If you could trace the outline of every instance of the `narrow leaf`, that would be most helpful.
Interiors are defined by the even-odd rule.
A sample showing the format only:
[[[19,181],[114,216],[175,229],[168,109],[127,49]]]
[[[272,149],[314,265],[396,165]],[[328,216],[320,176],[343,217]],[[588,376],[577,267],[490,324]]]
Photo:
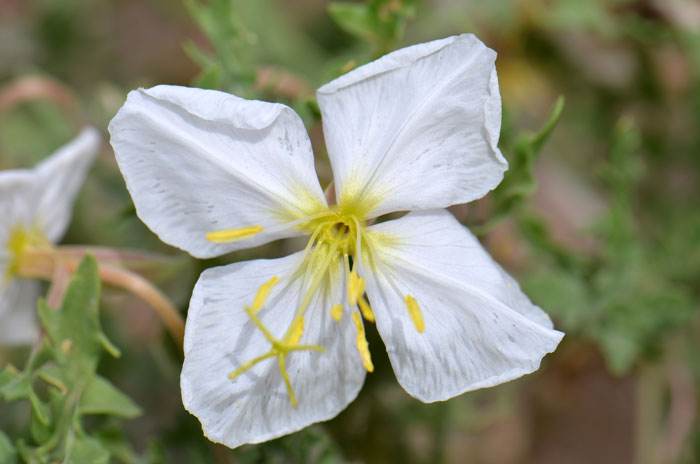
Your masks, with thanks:
[[[100,376],[95,376],[86,388],[79,402],[78,410],[80,414],[108,414],[120,417],[129,418],[138,417],[141,413],[141,409],[127,396],[119,391],[108,381]]]

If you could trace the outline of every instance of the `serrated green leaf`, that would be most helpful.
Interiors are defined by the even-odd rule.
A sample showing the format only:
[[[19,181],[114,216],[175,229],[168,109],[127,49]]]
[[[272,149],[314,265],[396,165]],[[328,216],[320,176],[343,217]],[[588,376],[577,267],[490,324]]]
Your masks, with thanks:
[[[7,464],[15,464],[17,461],[17,452],[8,436],[0,430],[0,463]]]
[[[60,309],[55,311],[41,301],[39,305],[39,316],[55,346],[59,349],[61,355],[68,360],[67,368],[71,372],[63,372],[68,377],[79,377],[83,371],[94,369],[102,349],[106,349],[113,353],[112,346],[107,340],[101,329],[99,321],[99,307],[100,283],[96,259],[88,254],[81,262],[78,269],[72,277]]]
[[[81,414],[108,414],[125,418],[132,418],[141,415],[141,409],[130,398],[119,391],[108,381],[100,376],[95,376],[87,386],[80,400],[77,411]]]

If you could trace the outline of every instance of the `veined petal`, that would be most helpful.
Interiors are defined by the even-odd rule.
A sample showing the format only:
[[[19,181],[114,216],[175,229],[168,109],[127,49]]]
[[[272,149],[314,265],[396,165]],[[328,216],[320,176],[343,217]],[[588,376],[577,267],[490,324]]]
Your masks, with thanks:
[[[0,273],[0,346],[6,346],[27,345],[35,342],[39,334],[36,312],[37,299],[39,295],[39,282],[31,280],[19,279],[6,280],[4,275]]]
[[[270,351],[271,345],[243,308],[253,304],[258,289],[276,276],[279,280],[269,291],[265,302],[256,314],[275,337],[282,338],[290,325],[302,296],[303,274],[297,271],[302,258],[301,252],[281,259],[249,261],[210,269],[203,272],[194,290],[187,319],[185,341],[185,359],[181,379],[183,403],[190,412],[198,417],[208,438],[233,448],[246,443],[257,443],[298,430],[312,423],[329,419],[335,416],[355,398],[364,380],[365,371],[355,347],[355,329],[349,316],[337,322],[331,317],[331,306],[342,301],[342,268],[338,263],[331,267],[333,282],[323,281],[304,316],[305,322],[299,345],[319,345],[325,348],[324,352],[302,350],[290,352],[284,362],[298,406],[292,407],[276,356],[262,360],[232,380],[227,377],[246,363]]]
[[[367,228],[371,249],[365,262],[367,290],[376,318],[377,327],[384,341],[397,378],[408,393],[425,402],[444,400],[468,391],[491,386],[519,377],[537,369],[543,356],[555,349],[564,334],[552,329],[551,321],[541,309],[531,303],[518,286],[492,259],[474,236],[444,209],[411,213],[402,218]],[[417,304],[423,323],[423,333],[419,332],[409,309],[409,302]]]
[[[333,168],[336,193],[339,202],[367,209],[366,216],[370,217],[394,211],[436,208],[472,201],[483,196],[500,182],[507,165],[497,146],[501,122],[501,105],[496,72],[494,65],[496,54],[470,33],[401,49],[353,71],[318,89],[318,100],[322,113],[325,139]]]
[[[34,172],[37,177],[37,187],[39,191],[39,202],[36,206],[36,223],[51,242],[56,243],[62,238],[70,222],[74,201],[84,182],[86,176],[98,152],[100,141],[99,131],[92,127],[85,127],[75,139],[58,150],[48,158],[36,166]]]
[[[283,105],[247,100],[218,91],[171,86],[159,86],[130,92],[126,102],[111,122],[109,128],[116,158],[140,218],[165,242],[185,250],[196,257],[212,257],[234,250],[258,245],[280,238],[298,235],[298,230],[279,226],[320,211],[327,204],[315,174],[310,142],[301,120],[291,109]],[[214,243],[206,239],[206,233],[227,229],[260,230],[244,240],[226,243]]]

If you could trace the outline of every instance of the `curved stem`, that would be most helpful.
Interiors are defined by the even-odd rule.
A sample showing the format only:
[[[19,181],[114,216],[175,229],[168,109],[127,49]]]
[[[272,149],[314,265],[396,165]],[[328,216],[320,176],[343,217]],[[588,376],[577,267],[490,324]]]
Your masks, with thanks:
[[[181,349],[183,348],[184,334],[184,322],[180,314],[164,294],[145,279],[136,273],[117,267],[98,262],[98,270],[101,281],[126,290],[138,296],[150,305],[163,322]],[[31,259],[20,265],[18,273],[21,277],[53,280],[57,267],[63,267],[71,273],[78,269],[80,256],[62,256],[58,250],[51,250],[55,253],[52,257],[44,256],[36,256],[40,259]],[[58,297],[52,295],[52,300]]]
[[[122,288],[138,296],[150,305],[161,319],[168,329],[180,348],[183,349],[184,331],[184,322],[181,316],[163,293],[152,285],[145,279],[139,275],[126,270],[106,265],[100,265],[99,270],[100,276],[103,281]]]

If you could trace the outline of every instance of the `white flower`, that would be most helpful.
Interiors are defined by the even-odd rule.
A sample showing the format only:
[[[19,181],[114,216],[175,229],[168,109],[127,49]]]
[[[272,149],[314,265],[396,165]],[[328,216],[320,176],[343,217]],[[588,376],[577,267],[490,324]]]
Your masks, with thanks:
[[[315,174],[311,146],[300,118],[287,106],[243,99],[220,92],[168,86],[133,91],[110,125],[111,141],[139,216],[162,240],[203,259],[287,237],[309,236],[306,249],[284,258],[248,261],[205,270],[195,286],[188,313],[181,387],[185,407],[199,418],[209,439],[232,447],[268,440],[336,416],[356,396],[372,364],[362,320],[376,321],[398,380],[408,393],[425,402],[444,400],[467,391],[495,385],[536,370],[543,355],[554,350],[563,334],[552,329],[551,320],[521,292],[516,282],[493,261],[473,235],[442,208],[480,198],[500,182],[507,165],[497,147],[501,114],[494,53],[471,34],[404,48],[349,73],[320,88],[318,94],[338,204],[328,206]],[[369,220],[395,211],[413,211],[401,218],[369,226]]]
[[[36,305],[39,292],[39,281],[22,278],[22,267],[31,264],[26,262],[28,250],[49,248],[61,239],[69,224],[74,200],[98,151],[100,136],[94,128],[83,129],[80,135],[32,169],[23,169],[0,171],[0,215],[2,219],[0,226],[0,345],[14,345],[29,344],[35,341],[38,334],[38,326],[36,320]]]

